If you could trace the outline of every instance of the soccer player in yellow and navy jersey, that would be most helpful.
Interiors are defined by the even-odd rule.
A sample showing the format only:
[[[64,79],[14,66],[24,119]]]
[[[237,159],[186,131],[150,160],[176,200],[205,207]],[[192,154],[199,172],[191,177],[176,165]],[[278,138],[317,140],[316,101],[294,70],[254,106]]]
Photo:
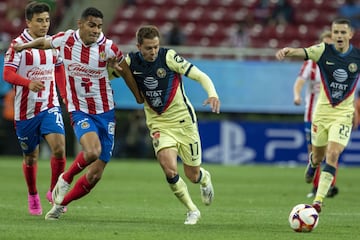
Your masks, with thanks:
[[[358,79],[360,70],[360,50],[349,43],[354,34],[349,20],[345,19],[337,19],[332,22],[331,28],[333,44],[329,44],[323,43],[305,48],[294,48],[286,47],[278,51],[276,54],[277,59],[282,60],[286,57],[299,57],[306,60],[311,59],[315,61],[319,67],[321,74],[321,83],[320,91],[313,118],[311,131],[313,147],[305,174],[305,179],[311,179],[314,175],[317,166],[326,158],[326,163],[321,173],[318,189],[313,204],[317,211],[320,212],[323,201],[329,189],[334,178],[339,157],[348,143],[350,138],[350,134],[356,120],[354,108],[354,93]]]
[[[156,26],[148,25],[139,28],[136,34],[138,51],[128,55],[126,60],[133,74],[139,88],[144,98],[144,109],[147,123],[153,142],[153,147],[157,158],[163,170],[170,187],[177,198],[184,204],[187,209],[187,216],[184,224],[196,224],[200,217],[200,212],[196,205],[193,203],[185,183],[178,173],[177,168],[177,160],[178,156],[182,159],[185,174],[191,182],[200,184],[201,195],[204,205],[210,205],[214,196],[214,192],[211,180],[210,173],[201,167],[201,144],[198,129],[196,115],[194,109],[185,93],[183,84],[182,75],[199,82],[208,94],[208,98],[204,101],[204,105],[209,104],[213,112],[219,113],[220,109],[220,103],[218,95],[212,82],[208,75],[203,72],[179,55],[173,49],[160,48],[160,33]]]
[[[312,60],[304,61],[298,76],[294,84],[294,105],[301,105],[302,101],[301,96],[301,92],[306,84],[305,99],[304,124],[305,128],[304,128],[307,145],[309,156],[312,151],[311,132],[311,125],[313,114],[316,104],[320,90],[321,82],[321,74],[318,66],[316,62]],[[321,169],[321,165],[319,164],[315,172],[315,176],[310,179],[307,179],[307,184],[312,182],[313,186],[311,192],[307,194],[307,197],[312,198],[316,193],[320,176]],[[330,30],[324,30],[320,35],[319,39],[319,43],[324,42],[329,44],[333,43]],[[336,175],[335,175],[328,193],[326,197],[333,197],[338,194],[338,189],[335,185],[336,181]]]

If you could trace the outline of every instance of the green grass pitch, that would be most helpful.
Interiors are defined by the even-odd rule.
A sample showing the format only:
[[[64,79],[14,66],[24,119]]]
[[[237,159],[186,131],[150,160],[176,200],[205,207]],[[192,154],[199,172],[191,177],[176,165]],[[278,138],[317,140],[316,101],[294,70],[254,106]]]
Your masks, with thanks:
[[[284,240],[295,239],[320,240],[357,239],[359,233],[360,211],[359,169],[341,167],[338,173],[338,186],[341,192],[334,198],[325,200],[325,205],[321,214],[318,227],[312,233],[296,233],[291,230],[288,223],[288,215],[292,207],[299,203],[310,203],[311,199],[305,197],[311,186],[304,183],[303,177],[304,167],[254,166],[240,166],[203,165],[211,171],[215,192],[215,200],[211,206],[205,206],[201,203],[199,187],[186,181],[193,199],[202,213],[202,218],[197,225],[187,226],[183,224],[186,210],[170,191],[157,161],[124,160],[114,159],[108,164],[102,180],[92,192],[84,198],[73,202],[68,206],[68,210],[59,221],[44,221],[44,215],[51,207],[46,201],[45,195],[49,185],[49,162],[45,160],[39,161],[38,178],[38,189],[42,198],[43,216],[30,216],[27,211],[27,193],[23,177],[20,158],[8,157],[0,157],[0,180],[1,184],[0,203],[0,239],[8,240],[77,239],[115,239],[138,240],[150,239],[212,240],[233,239],[260,240],[269,239]],[[180,165],[180,174],[184,176]],[[67,166],[71,165],[69,159]]]

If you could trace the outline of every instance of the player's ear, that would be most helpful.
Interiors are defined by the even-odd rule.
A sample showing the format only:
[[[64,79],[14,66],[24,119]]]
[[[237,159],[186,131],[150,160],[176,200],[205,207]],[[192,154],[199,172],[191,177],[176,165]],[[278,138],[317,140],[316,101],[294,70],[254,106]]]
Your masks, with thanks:
[[[354,35],[354,29],[352,28],[349,35],[349,39],[352,39]]]
[[[350,27],[349,39],[352,39],[355,34],[355,30],[354,27],[350,26]]]

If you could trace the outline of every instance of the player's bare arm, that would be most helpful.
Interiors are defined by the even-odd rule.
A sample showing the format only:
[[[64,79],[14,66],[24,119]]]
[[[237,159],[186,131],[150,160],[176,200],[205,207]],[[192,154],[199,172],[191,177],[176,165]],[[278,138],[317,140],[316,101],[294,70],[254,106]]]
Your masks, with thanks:
[[[18,52],[23,50],[26,49],[30,48],[43,49],[48,49],[52,48],[51,43],[50,45],[50,40],[44,37],[41,37],[27,43],[21,43],[23,44],[17,43],[19,44],[14,44],[13,48]]]
[[[138,104],[140,104],[144,103],[144,99],[140,92],[138,88],[135,80],[128,65],[125,60],[124,60],[119,63],[114,64],[113,67],[114,68],[116,72],[120,73],[128,87],[131,91],[135,97]]]
[[[284,57],[291,57],[304,59],[306,58],[306,54],[304,49],[302,48],[294,48],[286,47],[281,49],[276,52],[276,57],[278,60],[282,60],[286,58]]]
[[[294,104],[297,105],[301,105],[302,101],[301,94],[301,92],[305,83],[305,79],[304,79],[300,77],[298,77],[294,84],[294,90],[293,88],[294,94]]]

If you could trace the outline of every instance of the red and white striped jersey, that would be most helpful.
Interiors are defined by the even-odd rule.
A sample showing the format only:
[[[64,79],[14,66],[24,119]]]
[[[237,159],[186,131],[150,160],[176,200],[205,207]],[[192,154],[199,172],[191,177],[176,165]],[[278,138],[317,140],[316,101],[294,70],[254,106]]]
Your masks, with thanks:
[[[16,68],[18,74],[27,79],[35,81],[42,81],[45,86],[44,90],[35,93],[28,88],[23,86],[18,85],[14,85],[16,93],[14,103],[14,120],[22,120],[31,119],[39,113],[55,106],[60,106],[56,89],[55,76],[55,64],[62,64],[62,59],[61,59],[58,51],[54,49],[43,50],[35,49],[27,49],[20,52],[16,52],[11,45],[6,54],[4,62],[4,66]],[[25,28],[22,34],[13,40],[11,44],[20,43],[26,43],[34,40]]]
[[[316,62],[312,61],[313,60],[309,60],[304,62],[300,71],[299,76],[300,77],[304,79],[306,81],[307,87],[305,91],[305,106],[304,121],[309,122],[311,122],[313,114],[320,90],[321,79],[321,75],[318,67]]]
[[[123,55],[119,48],[112,41],[108,39],[101,33],[97,41],[89,46],[85,45],[80,38],[79,34],[79,30],[68,30],[65,32],[61,32],[51,37],[51,43],[52,47],[59,49],[61,55],[64,63],[66,76],[66,88],[67,108],[69,112],[76,111],[80,111],[91,114],[99,114],[114,109],[113,91],[111,87],[107,70],[107,59],[116,57],[121,61],[124,59]]]

